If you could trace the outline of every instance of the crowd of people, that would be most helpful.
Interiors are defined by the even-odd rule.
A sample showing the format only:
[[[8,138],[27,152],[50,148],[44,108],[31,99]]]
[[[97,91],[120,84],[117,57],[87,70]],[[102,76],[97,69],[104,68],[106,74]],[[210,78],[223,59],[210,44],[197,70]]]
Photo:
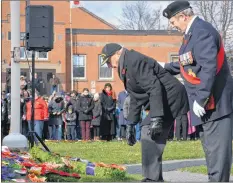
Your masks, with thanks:
[[[55,140],[86,140],[84,141],[93,140],[105,140],[109,141],[115,139],[120,141],[126,139],[126,132],[127,118],[129,110],[130,98],[126,90],[119,93],[118,98],[116,95],[110,83],[106,83],[101,93],[91,94],[88,88],[84,88],[82,92],[78,93],[77,91],[65,92],[58,92],[55,90],[51,90],[51,96],[40,96],[40,93],[36,89],[35,96],[34,126],[32,126],[31,117],[31,88],[27,86],[27,82],[22,82],[20,87],[21,89],[20,109],[21,119],[21,133],[26,136],[28,136],[28,132],[34,130],[42,139]],[[197,139],[197,129],[193,129],[190,124],[190,120],[188,119],[188,115],[176,119],[173,127],[170,132],[169,140],[187,140],[188,136],[193,140]],[[5,91],[2,91],[2,98],[1,102],[2,108],[2,137],[6,136],[10,130],[11,113],[10,106],[10,94]],[[136,140],[140,142],[140,120],[136,127]],[[142,120],[146,117],[147,112],[142,107],[141,120]]]

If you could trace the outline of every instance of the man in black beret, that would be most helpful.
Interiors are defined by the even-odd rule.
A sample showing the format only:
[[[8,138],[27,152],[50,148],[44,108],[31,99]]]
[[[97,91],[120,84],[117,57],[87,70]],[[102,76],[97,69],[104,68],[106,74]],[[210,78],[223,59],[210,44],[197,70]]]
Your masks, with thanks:
[[[233,108],[232,104],[233,98],[233,81],[229,71],[222,40],[220,35],[214,27],[209,23],[194,15],[194,13],[188,1],[176,1],[167,6],[167,8],[163,11],[163,15],[168,18],[171,26],[177,29],[184,34],[184,40],[179,52],[179,62],[175,62],[164,64],[164,68],[172,74],[180,74],[184,80],[185,87],[188,94],[191,119],[192,125],[200,127],[200,135],[203,147],[205,152],[208,170],[209,180],[212,182],[216,182],[221,181],[225,182],[229,181],[232,158],[232,136],[233,114]]]
[[[130,101],[129,114],[127,119],[130,123],[127,125],[126,132],[126,137],[129,145],[132,146],[136,143],[135,134],[135,125],[141,120],[141,110],[143,106],[148,113],[147,117],[141,122],[141,127],[142,163],[142,170],[144,178],[142,182],[152,182],[163,181],[162,170],[162,156],[168,135],[171,127],[176,117],[187,113],[189,109],[186,91],[183,85],[158,64],[156,60],[133,50],[129,50],[116,43],[111,43],[106,45],[105,45],[102,51],[102,56],[103,60],[102,64],[106,64],[110,67],[114,68],[118,68],[118,73],[120,78],[124,83],[125,88],[129,94],[131,99]]]

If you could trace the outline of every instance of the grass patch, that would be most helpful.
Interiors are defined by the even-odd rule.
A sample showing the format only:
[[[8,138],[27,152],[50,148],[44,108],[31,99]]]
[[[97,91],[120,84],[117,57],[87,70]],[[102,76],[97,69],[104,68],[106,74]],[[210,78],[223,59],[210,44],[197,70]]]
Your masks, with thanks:
[[[110,164],[112,163],[121,164],[130,164],[141,163],[141,147],[140,143],[138,143],[132,147],[130,146],[124,141],[120,142],[114,141],[112,142],[46,142],[46,143],[51,151],[58,153],[64,156],[79,157],[83,159],[86,159],[93,162],[102,162]],[[174,141],[172,142],[168,142],[163,155],[163,160],[170,160],[187,159],[202,158],[204,157],[204,153],[202,149],[201,142],[199,141],[184,141],[178,142]]]
[[[201,166],[189,167],[188,167],[180,169],[182,171],[194,173],[198,173],[207,175],[207,167],[204,165]],[[231,175],[233,175],[233,166],[231,169]]]

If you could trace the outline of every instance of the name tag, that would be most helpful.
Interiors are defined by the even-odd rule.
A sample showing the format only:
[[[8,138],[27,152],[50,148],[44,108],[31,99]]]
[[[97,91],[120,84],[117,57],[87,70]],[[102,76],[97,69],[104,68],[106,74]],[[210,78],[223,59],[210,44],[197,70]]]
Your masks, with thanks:
[[[179,59],[182,66],[193,64],[193,57],[191,51],[188,52],[183,54],[179,56]]]

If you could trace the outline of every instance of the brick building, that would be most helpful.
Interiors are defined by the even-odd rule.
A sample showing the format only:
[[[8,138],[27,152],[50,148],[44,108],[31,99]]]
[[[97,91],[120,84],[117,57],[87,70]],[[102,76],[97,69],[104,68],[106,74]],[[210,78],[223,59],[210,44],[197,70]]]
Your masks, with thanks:
[[[119,30],[114,26],[82,7],[72,9],[72,29],[73,51],[73,88],[80,91],[85,87],[89,88],[93,92],[100,92],[106,82],[110,82],[117,93],[123,89],[123,85],[119,79],[116,71],[106,68],[106,66],[100,67],[100,59],[99,55],[103,46],[107,43],[112,42],[117,42],[130,49],[134,49],[143,53],[160,61],[177,61],[177,54],[181,41],[181,37],[177,32],[161,30],[147,31]],[[70,22],[70,5],[69,1],[31,1],[31,4],[37,4],[50,5],[54,6],[54,49],[47,53],[36,53],[36,71],[39,77],[43,79],[43,82],[41,86],[43,89],[43,93],[49,93],[50,89],[48,82],[54,72],[61,81],[60,90],[71,91],[71,65]],[[1,60],[2,64],[2,85],[4,88],[6,75],[6,70],[10,68],[10,42],[11,38],[10,21],[10,1],[2,1],[2,56]],[[25,75],[28,79],[30,78],[29,69],[31,53],[27,52],[28,61],[27,61],[24,48],[25,24],[25,8],[26,4],[22,0],[21,5],[21,60],[20,64],[21,70],[21,74]]]

